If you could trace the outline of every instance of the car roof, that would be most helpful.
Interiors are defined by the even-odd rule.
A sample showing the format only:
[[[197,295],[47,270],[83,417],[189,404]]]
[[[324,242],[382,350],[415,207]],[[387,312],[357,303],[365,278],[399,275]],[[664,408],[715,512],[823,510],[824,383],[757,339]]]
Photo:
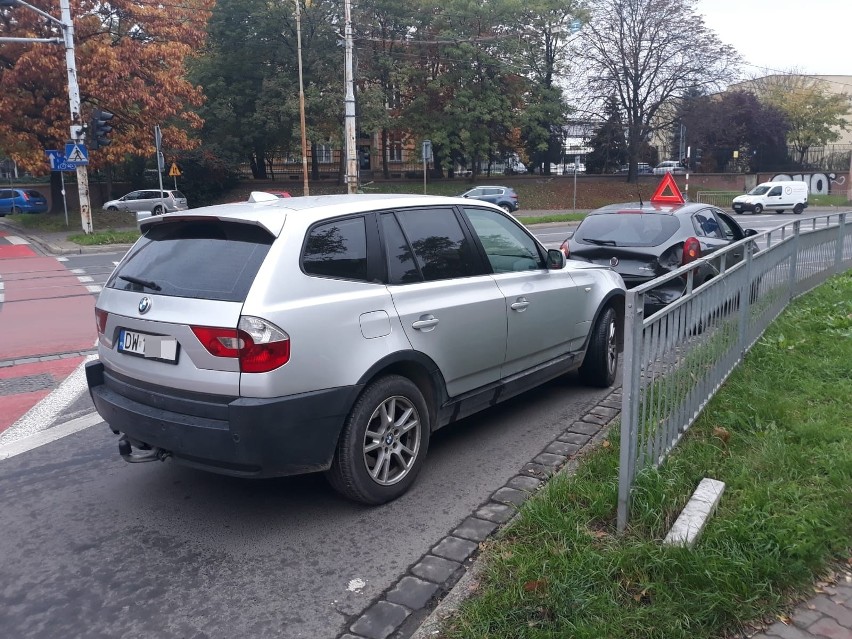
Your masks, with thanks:
[[[690,215],[699,210],[710,208],[708,204],[693,202],[665,204],[667,203],[645,202],[632,202],[624,203],[610,204],[590,212],[588,215],[615,214],[623,213],[626,214],[656,214],[679,215]]]
[[[280,233],[287,213],[299,214],[310,222],[347,215],[369,212],[376,210],[435,205],[471,205],[471,201],[463,198],[409,194],[366,194],[309,196],[282,198],[269,194],[256,192],[246,201],[209,206],[147,218],[140,224],[143,232],[153,225],[178,219],[211,218],[236,221],[260,225],[276,236]],[[477,201],[475,205],[500,209],[488,203]]]

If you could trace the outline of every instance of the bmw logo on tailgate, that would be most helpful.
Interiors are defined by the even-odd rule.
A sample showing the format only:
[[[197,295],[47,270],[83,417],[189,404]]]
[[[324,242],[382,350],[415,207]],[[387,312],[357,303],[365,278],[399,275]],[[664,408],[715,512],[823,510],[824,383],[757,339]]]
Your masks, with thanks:
[[[146,314],[150,309],[152,304],[151,299],[146,296],[141,299],[138,305],[138,309],[141,314]]]

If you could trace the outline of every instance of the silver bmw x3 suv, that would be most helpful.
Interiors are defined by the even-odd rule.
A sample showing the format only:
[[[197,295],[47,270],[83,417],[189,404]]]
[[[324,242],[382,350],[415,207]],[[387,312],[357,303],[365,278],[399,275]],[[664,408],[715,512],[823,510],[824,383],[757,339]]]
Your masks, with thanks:
[[[98,358],[86,367],[93,404],[119,439],[119,453],[129,462],[169,459],[198,468],[236,476],[265,477],[324,471],[333,487],[351,499],[374,505],[396,498],[410,487],[423,465],[432,431],[577,368],[587,384],[609,386],[615,379],[624,305],[624,283],[611,268],[565,260],[559,250],[546,250],[520,223],[495,205],[465,199],[422,196],[327,196],[284,199],[256,192],[246,201],[154,217],[142,223],[143,234],[112,273],[96,304]]]

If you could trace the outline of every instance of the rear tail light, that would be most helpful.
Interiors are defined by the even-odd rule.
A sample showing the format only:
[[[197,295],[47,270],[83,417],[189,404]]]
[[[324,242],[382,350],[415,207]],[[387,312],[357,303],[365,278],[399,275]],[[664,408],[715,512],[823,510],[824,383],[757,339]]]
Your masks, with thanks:
[[[563,254],[566,259],[570,258],[569,257],[569,241],[567,238],[560,246],[560,250]]]
[[[689,237],[684,243],[681,265],[685,265],[701,257],[701,249],[699,240],[694,237]]]
[[[96,307],[95,310],[96,327],[99,340],[103,342],[108,347],[112,347],[112,341],[105,336],[107,321],[109,313],[102,309]]]
[[[190,328],[208,352],[216,357],[235,358],[239,360],[241,372],[258,373],[268,372],[286,364],[290,356],[290,340],[286,333],[271,323],[257,317],[242,316],[236,329],[228,328],[194,326]]]
[[[24,200],[25,201],[29,201],[30,197],[29,196],[26,192],[22,192],[22,196]]]

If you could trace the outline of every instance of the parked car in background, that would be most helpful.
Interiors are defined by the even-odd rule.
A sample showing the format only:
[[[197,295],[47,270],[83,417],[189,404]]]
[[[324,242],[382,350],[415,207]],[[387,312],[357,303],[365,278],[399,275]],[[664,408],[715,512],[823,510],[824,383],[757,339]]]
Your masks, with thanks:
[[[609,205],[591,212],[580,224],[572,236],[563,242],[561,249],[568,258],[609,266],[621,275],[627,288],[635,287],[745,238],[756,234],[755,230],[743,230],[734,219],[717,208],[705,204],[688,202],[684,204],[630,203]],[[646,294],[645,312],[647,316],[679,298],[685,291],[685,280],[672,280]],[[711,261],[701,264],[693,279],[696,287],[718,274],[720,265]],[[742,250],[728,253],[726,268],[742,259],[745,250],[755,250],[748,242]]]
[[[180,190],[164,189],[161,193],[160,189],[145,189],[133,191],[117,199],[106,202],[102,207],[108,211],[126,211],[136,213],[137,222],[152,216],[177,211],[188,210],[188,205],[186,197]]]
[[[48,203],[46,198],[43,194],[36,190],[19,188],[6,188],[0,190],[0,216],[4,216],[8,214],[33,213],[46,213],[48,210]]]
[[[418,196],[367,195],[284,198],[254,196],[254,201],[220,205],[144,220],[143,234],[110,276],[95,305],[99,357],[85,371],[93,403],[118,439],[119,453],[129,462],[172,460],[200,469],[241,477],[266,477],[325,471],[332,486],[345,496],[367,504],[382,504],[404,494],[422,468],[432,431],[575,369],[583,382],[602,388],[613,385],[623,331],[624,283],[608,266],[567,262],[558,250],[546,250],[529,231],[498,207],[470,199]]]
[[[637,164],[637,173],[641,175],[642,174],[653,174],[654,172],[653,167],[650,166],[650,164],[641,162]],[[629,171],[629,165],[625,165],[627,164],[621,166],[617,173],[622,174],[627,174]]]
[[[479,200],[492,203],[511,213],[519,210],[519,201],[517,193],[511,187],[501,186],[493,186],[492,185],[475,187],[461,194],[460,197]]]
[[[653,174],[659,175],[663,175],[667,173],[678,174],[685,174],[686,172],[685,168],[678,161],[670,160],[659,163],[653,170]]]
[[[808,184],[803,181],[779,181],[775,182],[766,182],[758,185],[746,194],[735,197],[732,202],[732,208],[735,213],[750,212],[758,214],[765,210],[773,210],[780,215],[786,210],[791,210],[796,214],[801,214],[808,205],[808,195],[809,191]]]

